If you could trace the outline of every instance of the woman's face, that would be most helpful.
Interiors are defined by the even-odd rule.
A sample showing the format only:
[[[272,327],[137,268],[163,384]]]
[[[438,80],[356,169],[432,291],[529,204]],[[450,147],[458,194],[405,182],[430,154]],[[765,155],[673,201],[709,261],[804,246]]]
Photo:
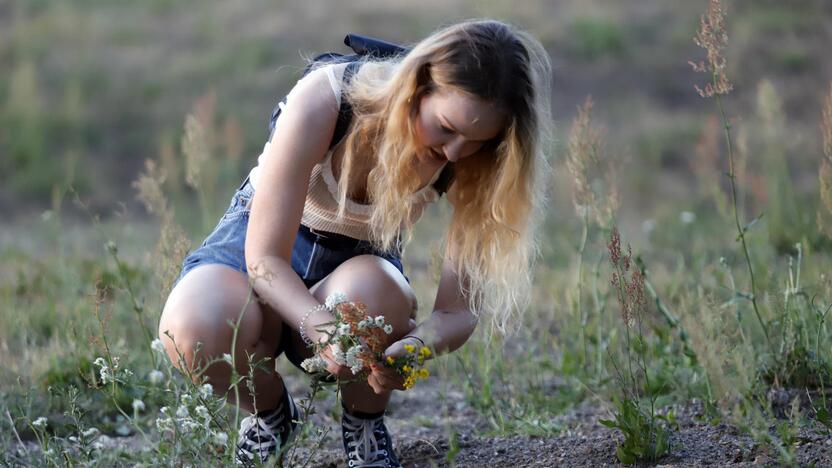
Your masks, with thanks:
[[[421,99],[415,125],[417,141],[424,150],[416,155],[421,162],[435,164],[441,164],[447,161],[456,162],[477,152],[487,142],[497,137],[503,130],[505,118],[503,112],[494,104],[448,88],[440,88]]]

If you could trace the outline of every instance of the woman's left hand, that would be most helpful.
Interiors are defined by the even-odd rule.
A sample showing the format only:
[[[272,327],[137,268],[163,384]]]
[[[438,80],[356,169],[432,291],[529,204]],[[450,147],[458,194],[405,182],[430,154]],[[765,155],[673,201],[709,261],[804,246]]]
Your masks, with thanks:
[[[368,377],[368,383],[377,395],[395,390],[405,390],[404,383],[405,377],[400,374],[396,369],[379,363],[371,365],[371,373]],[[395,359],[405,355],[406,351],[403,345],[408,344],[416,346],[420,344],[417,340],[408,337],[393,343],[385,350],[384,358],[391,357]]]

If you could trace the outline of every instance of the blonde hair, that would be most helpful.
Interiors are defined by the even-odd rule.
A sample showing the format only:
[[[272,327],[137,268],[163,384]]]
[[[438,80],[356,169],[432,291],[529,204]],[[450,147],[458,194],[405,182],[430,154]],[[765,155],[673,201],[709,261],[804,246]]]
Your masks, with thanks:
[[[454,180],[447,195],[455,208],[447,234],[446,252],[463,282],[461,286],[474,313],[488,312],[496,328],[502,332],[515,328],[514,314],[525,310],[530,300],[533,262],[537,254],[536,223],[543,200],[543,184],[539,178],[547,172],[546,155],[551,138],[551,115],[550,111],[551,67],[548,56],[541,44],[530,35],[502,22],[490,20],[469,20],[440,29],[412,47],[406,55],[389,60],[364,63],[345,91],[345,96],[352,105],[354,117],[347,135],[339,183],[340,215],[344,214],[347,197],[351,196],[349,182],[363,169],[371,168],[367,182],[367,192],[371,206],[371,241],[385,252],[396,247],[401,230],[407,230],[409,240],[415,192],[420,182],[413,164],[418,147],[413,126],[421,98],[439,88],[451,88],[473,97],[496,103],[507,115],[507,125],[499,138],[454,164]]]

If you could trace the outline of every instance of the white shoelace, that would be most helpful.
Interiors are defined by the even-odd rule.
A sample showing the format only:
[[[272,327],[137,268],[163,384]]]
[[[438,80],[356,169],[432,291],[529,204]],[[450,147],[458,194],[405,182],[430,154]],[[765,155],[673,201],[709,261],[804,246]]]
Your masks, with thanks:
[[[250,415],[242,420],[239,433],[238,448],[253,460],[254,456],[254,450],[256,450],[263,461],[270,455],[270,448],[277,446],[280,442],[279,434],[273,429],[279,426],[282,420],[279,412],[263,418],[256,415]],[[248,433],[253,430],[256,432],[259,442],[248,438]],[[271,420],[271,424],[267,424],[267,420]]]
[[[383,422],[381,417],[374,419],[363,419],[352,416],[345,412],[343,415],[344,421],[345,435],[348,439],[347,445],[348,449],[349,467],[387,467],[385,459],[387,455],[387,450],[379,447],[386,445],[386,440],[379,442],[376,438],[375,429]]]

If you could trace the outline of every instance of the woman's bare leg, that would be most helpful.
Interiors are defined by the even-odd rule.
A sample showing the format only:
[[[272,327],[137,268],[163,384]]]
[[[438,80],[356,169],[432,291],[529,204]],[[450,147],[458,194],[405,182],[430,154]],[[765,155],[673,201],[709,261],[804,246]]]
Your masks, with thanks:
[[[380,257],[369,255],[361,255],[346,261],[329,275],[314,286],[311,290],[316,298],[323,302],[327,296],[333,292],[345,293],[349,301],[359,300],[366,305],[371,316],[384,315],[386,323],[391,324],[394,332],[388,336],[388,344],[393,343],[408,333],[414,327],[410,319],[416,307],[415,295],[404,277],[392,264]],[[376,394],[366,382],[349,384],[341,386],[342,398],[345,407],[351,411],[358,411],[368,413],[382,412],[387,406],[391,392]]]
[[[237,372],[241,375],[248,376],[250,369],[247,354],[252,356],[252,363],[268,358],[254,373],[255,396],[251,396],[244,380],[239,385],[240,400],[236,403],[242,408],[249,411],[260,410],[271,409],[279,406],[284,390],[282,379],[275,370],[273,357],[281,336],[282,324],[275,313],[257,301],[250,288],[246,274],[222,265],[212,265],[199,266],[185,275],[170,294],[161,317],[159,327],[159,336],[166,347],[169,358],[181,371],[177,350],[183,355],[187,369],[192,372],[201,367],[211,358],[220,358],[225,354],[231,354],[231,347],[234,334],[229,322],[235,323],[240,319],[234,356]],[[216,393],[222,395],[228,393],[232,369],[225,361],[208,366],[204,374]],[[176,348],[166,332],[175,340]],[[233,399],[233,392],[229,392],[229,397]]]

